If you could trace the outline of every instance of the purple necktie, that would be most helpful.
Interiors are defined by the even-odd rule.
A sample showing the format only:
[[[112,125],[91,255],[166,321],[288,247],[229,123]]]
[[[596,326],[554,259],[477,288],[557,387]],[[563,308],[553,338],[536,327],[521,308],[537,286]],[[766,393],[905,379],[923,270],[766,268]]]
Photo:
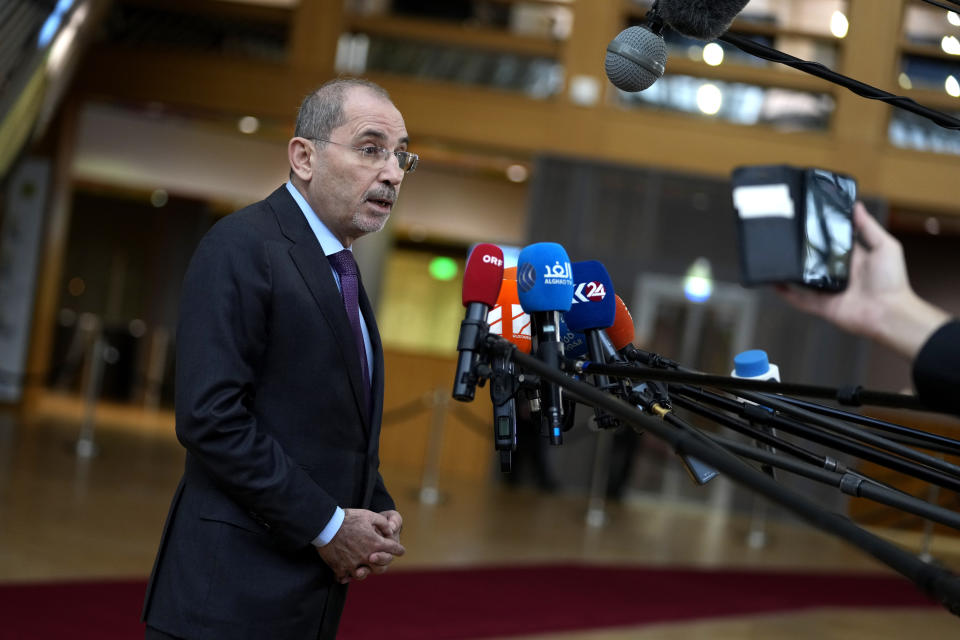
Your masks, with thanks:
[[[370,389],[370,376],[365,346],[361,326],[361,320],[358,302],[359,283],[358,274],[358,267],[351,251],[345,249],[336,253],[328,255],[327,258],[339,275],[342,295],[346,312],[353,332],[357,350],[361,364],[364,383],[364,399],[369,412]]]

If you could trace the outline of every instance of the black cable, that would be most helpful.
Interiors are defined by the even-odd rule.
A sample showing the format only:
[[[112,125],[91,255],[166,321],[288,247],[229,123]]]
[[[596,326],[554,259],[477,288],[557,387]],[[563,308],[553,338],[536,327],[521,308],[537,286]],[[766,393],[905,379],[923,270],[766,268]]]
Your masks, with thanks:
[[[960,514],[901,492],[883,487],[855,473],[843,473],[831,472],[764,451],[748,445],[718,436],[708,434],[707,437],[739,456],[744,457],[791,472],[811,480],[836,487],[846,494],[871,500],[956,529],[960,531]]]
[[[856,406],[861,404],[931,411],[917,397],[909,395],[869,390],[858,387],[843,389],[811,385],[738,378],[708,374],[684,370],[669,370],[621,365],[609,365],[585,361],[571,361],[567,362],[578,372],[605,374],[609,376],[615,376],[657,381],[693,384],[718,388],[726,390],[749,391],[760,391],[772,393],[833,399],[844,404]]]
[[[605,409],[610,413],[666,442],[680,455],[693,455],[727,475],[733,480],[785,507],[817,528],[837,536],[874,557],[911,580],[920,589],[956,615],[960,614],[960,579],[950,572],[936,565],[929,565],[895,545],[859,527],[845,517],[825,510],[806,498],[784,488],[771,478],[753,468],[729,452],[716,445],[702,441],[690,433],[668,427],[660,421],[613,397],[544,364],[534,357],[518,352],[512,344],[492,335],[487,343],[490,347],[510,355],[522,369],[533,372]]]
[[[955,455],[960,455],[960,441],[936,434],[910,428],[874,418],[857,414],[786,396],[780,396],[779,399],[789,403],[814,412],[870,427],[904,439],[904,442],[943,453]]]
[[[857,457],[953,491],[960,491],[960,480],[921,465],[880,450],[865,446],[854,439],[814,428],[801,422],[773,414],[759,407],[747,405],[698,389],[690,388],[683,391],[685,395],[694,396],[698,399],[754,420],[768,420],[772,426],[791,434],[822,445],[830,447]]]
[[[944,4],[936,0],[921,0],[921,1],[931,5],[936,6],[943,9],[956,12],[958,10],[952,6]],[[960,8],[960,0],[944,0],[959,8]]]
[[[767,60],[795,68],[843,87],[862,97],[881,101],[922,116],[947,129],[960,130],[960,119],[956,118],[920,104],[910,98],[890,93],[836,72],[822,64],[803,60],[777,50],[740,35],[727,32],[717,38],[731,44],[745,52]]]

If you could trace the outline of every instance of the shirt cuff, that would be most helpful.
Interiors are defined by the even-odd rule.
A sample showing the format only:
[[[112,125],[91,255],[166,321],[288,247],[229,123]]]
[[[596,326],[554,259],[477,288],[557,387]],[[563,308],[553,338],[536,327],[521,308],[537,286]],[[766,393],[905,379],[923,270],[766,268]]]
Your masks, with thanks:
[[[343,522],[345,515],[344,510],[338,506],[335,512],[325,527],[320,533],[311,543],[317,547],[323,547],[332,540],[339,530]]]

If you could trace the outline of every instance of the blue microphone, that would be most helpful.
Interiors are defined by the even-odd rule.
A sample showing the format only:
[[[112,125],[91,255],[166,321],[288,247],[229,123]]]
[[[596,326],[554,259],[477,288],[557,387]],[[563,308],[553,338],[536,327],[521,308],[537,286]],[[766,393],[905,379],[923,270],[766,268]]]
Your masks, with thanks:
[[[570,310],[564,315],[569,330],[584,333],[589,358],[600,364],[607,364],[602,335],[603,330],[613,325],[616,313],[616,299],[612,281],[605,267],[597,260],[577,262],[572,265],[574,284],[574,293]],[[619,423],[608,413],[596,410],[597,427],[607,429],[619,427]],[[613,389],[607,376],[603,375],[593,375],[593,382],[599,389],[609,391]]]
[[[560,336],[563,346],[565,355],[570,358],[580,359],[588,357],[586,337],[582,332],[576,332],[570,329],[565,320],[566,314],[561,314],[560,321]]]
[[[564,352],[560,334],[560,313],[570,310],[574,288],[572,269],[568,255],[562,246],[555,243],[543,242],[529,245],[521,251],[518,258],[517,275],[518,295],[521,306],[531,317],[534,333],[537,341],[536,354],[548,366],[559,368]],[[562,445],[563,415],[561,390],[557,385],[541,379],[541,400],[540,404],[541,424],[551,444]]]
[[[568,328],[573,331],[583,333],[586,337],[590,357],[601,364],[605,362],[598,332],[613,325],[616,312],[615,294],[611,278],[601,262],[593,260],[574,263],[572,267],[574,286],[574,291],[570,310],[564,316]]]

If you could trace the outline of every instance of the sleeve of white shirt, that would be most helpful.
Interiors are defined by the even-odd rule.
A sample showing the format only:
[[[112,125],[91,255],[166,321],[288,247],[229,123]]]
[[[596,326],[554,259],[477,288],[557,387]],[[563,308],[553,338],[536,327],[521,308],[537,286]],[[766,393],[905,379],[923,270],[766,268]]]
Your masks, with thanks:
[[[312,542],[315,547],[323,547],[331,541],[337,533],[342,525],[345,515],[344,510],[338,506],[335,512],[324,528]]]

